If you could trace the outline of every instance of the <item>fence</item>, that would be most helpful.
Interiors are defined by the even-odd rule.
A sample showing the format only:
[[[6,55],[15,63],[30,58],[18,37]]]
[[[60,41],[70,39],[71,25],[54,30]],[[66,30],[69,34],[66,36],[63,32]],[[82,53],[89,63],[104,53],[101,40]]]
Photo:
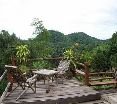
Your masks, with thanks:
[[[112,72],[105,72],[91,73],[89,72],[89,68],[87,64],[80,64],[83,68],[85,70],[80,70],[76,69],[76,73],[81,76],[82,76],[84,80],[84,84],[88,86],[95,86],[110,85],[115,85],[116,88],[117,86],[117,80],[115,80],[115,75],[114,74],[116,73]]]

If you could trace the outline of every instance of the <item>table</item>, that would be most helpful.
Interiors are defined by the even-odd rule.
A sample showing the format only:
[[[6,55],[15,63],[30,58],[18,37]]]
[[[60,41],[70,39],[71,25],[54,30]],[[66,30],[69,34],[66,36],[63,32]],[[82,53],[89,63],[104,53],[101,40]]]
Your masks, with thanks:
[[[32,71],[36,74],[39,75],[44,76],[45,80],[46,78],[48,82],[48,86],[46,92],[48,93],[50,90],[50,86],[49,82],[50,78],[54,76],[55,75],[57,75],[59,71],[51,70],[46,69],[42,69],[38,71]],[[58,83],[57,78],[56,80],[57,85]]]

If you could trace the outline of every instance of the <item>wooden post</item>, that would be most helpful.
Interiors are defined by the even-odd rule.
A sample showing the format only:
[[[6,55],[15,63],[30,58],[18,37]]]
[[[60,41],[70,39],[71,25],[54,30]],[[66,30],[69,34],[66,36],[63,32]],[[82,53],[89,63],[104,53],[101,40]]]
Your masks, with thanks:
[[[10,72],[8,70],[7,77],[8,82],[10,82],[10,86],[8,90],[9,92],[12,91],[13,82],[13,78]]]
[[[10,86],[8,90],[9,92],[13,90],[12,89],[14,81],[13,77],[10,71],[8,71],[7,78],[9,83],[10,81]],[[14,66],[16,66],[16,60],[14,56],[14,54],[11,58],[11,64]]]
[[[87,63],[84,64],[84,70],[85,74],[84,78],[85,77],[84,81],[85,85],[89,86],[90,85],[89,82],[89,64]]]
[[[16,60],[15,56],[12,56],[11,59],[11,64],[14,66],[16,66]]]

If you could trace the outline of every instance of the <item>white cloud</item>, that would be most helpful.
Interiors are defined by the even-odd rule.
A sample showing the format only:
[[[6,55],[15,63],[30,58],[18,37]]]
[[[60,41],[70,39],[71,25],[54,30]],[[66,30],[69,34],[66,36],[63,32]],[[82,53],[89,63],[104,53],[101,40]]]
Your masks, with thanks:
[[[84,32],[92,36],[103,39],[110,38],[112,35],[116,30],[116,20],[117,16],[116,11],[117,10],[116,5],[116,0],[0,0],[0,14],[1,12],[0,21],[0,30],[5,29],[11,32],[15,32],[17,36],[23,39],[26,39],[31,37],[32,35],[33,29],[30,25],[33,19],[33,18],[37,17],[41,19],[47,29],[52,29],[60,31],[66,34],[68,34],[72,32]]]

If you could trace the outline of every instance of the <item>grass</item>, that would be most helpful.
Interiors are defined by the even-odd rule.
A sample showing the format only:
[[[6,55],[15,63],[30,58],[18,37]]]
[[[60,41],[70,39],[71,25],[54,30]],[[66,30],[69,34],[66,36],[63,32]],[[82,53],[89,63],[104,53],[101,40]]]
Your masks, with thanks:
[[[112,85],[103,85],[101,86],[93,86],[94,90],[108,90],[114,88],[114,86]]]

